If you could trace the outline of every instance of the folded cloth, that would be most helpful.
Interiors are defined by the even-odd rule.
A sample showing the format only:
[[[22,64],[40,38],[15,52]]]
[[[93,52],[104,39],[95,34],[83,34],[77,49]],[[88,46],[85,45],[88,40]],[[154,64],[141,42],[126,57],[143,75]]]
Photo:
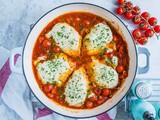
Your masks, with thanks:
[[[76,119],[64,117],[58,114],[54,113],[49,109],[43,106],[34,96],[31,92],[29,88],[23,75],[23,74],[12,73],[9,67],[9,55],[10,51],[7,50],[2,47],[0,47],[0,53],[1,57],[0,62],[0,112],[1,120],[22,120],[20,119],[27,120],[74,120]],[[86,120],[110,120],[115,118],[116,114],[116,107],[115,107],[107,113],[105,113],[99,116],[91,118],[87,118]],[[16,66],[20,66],[22,63],[21,64],[22,58],[20,57],[16,56],[15,60],[16,62]]]

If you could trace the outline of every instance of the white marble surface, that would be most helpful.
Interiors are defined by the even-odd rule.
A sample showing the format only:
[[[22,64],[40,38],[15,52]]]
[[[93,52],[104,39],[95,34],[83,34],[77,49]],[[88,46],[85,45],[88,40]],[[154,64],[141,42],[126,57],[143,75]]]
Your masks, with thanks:
[[[115,0],[0,0],[0,46],[2,46],[10,50],[16,47],[23,46],[23,45],[30,30],[30,25],[35,23],[38,19],[48,11],[58,6],[66,3],[77,2],[86,2],[96,4],[106,8],[112,12],[114,12],[115,8],[117,7],[115,3]],[[150,57],[151,62],[149,71],[147,74],[141,75],[137,75],[137,77],[146,78],[146,77],[155,78],[160,78],[160,72],[159,74],[160,68],[160,57],[160,40],[156,40],[156,37],[151,38],[153,39],[149,39],[149,43],[145,46],[149,51],[151,54],[151,59]],[[160,23],[160,0],[131,0],[133,3],[141,7],[143,12],[144,11],[149,11],[152,16],[156,16],[159,20],[159,25]],[[121,110],[123,106],[119,108],[119,110],[117,120],[124,120],[125,116],[125,113],[121,112],[124,110]],[[131,31],[135,26],[132,25],[130,21],[124,21],[129,27]],[[140,59],[139,57],[139,64],[144,66],[145,62],[143,55]],[[119,18],[123,19],[123,16]]]

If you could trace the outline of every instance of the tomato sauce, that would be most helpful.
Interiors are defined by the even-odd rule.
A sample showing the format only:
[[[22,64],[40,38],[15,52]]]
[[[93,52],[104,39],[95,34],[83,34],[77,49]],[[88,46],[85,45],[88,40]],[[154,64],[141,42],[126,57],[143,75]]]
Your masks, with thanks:
[[[49,23],[42,31],[39,35],[35,44],[33,52],[32,61],[33,68],[34,72],[34,75],[39,86],[46,96],[55,102],[56,102],[62,106],[68,107],[76,109],[87,109],[96,107],[102,104],[109,99],[119,90],[128,74],[129,64],[129,58],[127,46],[126,42],[123,39],[120,34],[118,34],[117,30],[107,21],[101,17],[90,13],[84,12],[72,12],[70,13],[64,14],[56,18]],[[109,56],[107,57],[112,59],[113,55],[118,57],[118,67],[116,69],[119,74],[119,81],[118,85],[114,88],[112,89],[106,88],[102,88],[98,86],[93,82],[92,83],[90,79],[90,83],[89,85],[91,89],[87,92],[93,91],[96,95],[90,98],[86,98],[84,105],[78,108],[69,106],[65,101],[64,88],[65,90],[64,86],[60,87],[58,87],[55,83],[55,85],[47,83],[48,84],[44,84],[38,74],[36,68],[35,62],[39,57],[43,56],[47,56],[46,60],[49,60],[54,59],[54,55],[57,53],[62,53],[61,49],[57,46],[52,37],[48,38],[44,35],[46,34],[52,29],[55,24],[60,23],[58,22],[63,22],[67,23],[78,31],[80,35],[81,35],[83,39],[85,35],[89,33],[90,29],[95,25],[99,23],[105,22],[111,28],[113,35],[113,41],[115,46],[114,47],[115,51],[108,54],[104,53],[95,56],[101,60],[105,59],[104,58],[104,56]],[[76,58],[71,58],[72,60],[76,62],[76,70],[80,66],[88,62],[91,62],[91,56],[86,56],[85,52],[81,52],[81,56]],[[113,47],[112,43],[108,46]],[[108,64],[106,65],[113,66],[109,64]],[[42,61],[39,62],[43,62],[43,59]]]

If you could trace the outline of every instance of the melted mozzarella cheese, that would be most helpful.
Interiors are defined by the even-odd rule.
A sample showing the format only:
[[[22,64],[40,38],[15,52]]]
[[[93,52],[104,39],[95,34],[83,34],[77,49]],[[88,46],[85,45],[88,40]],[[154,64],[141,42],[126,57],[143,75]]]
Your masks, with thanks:
[[[73,74],[69,80],[66,86],[65,91],[65,100],[70,106],[79,107],[83,105],[87,95],[88,79],[86,75],[85,69],[82,67],[80,68],[73,73]]]
[[[47,35],[52,36],[55,41],[62,50],[64,52],[73,57],[76,57],[80,55],[81,43],[81,39],[82,39],[78,32],[72,27],[66,23],[57,23]]]
[[[48,83],[53,83],[55,80],[57,83],[58,84],[65,81],[69,75],[70,75],[74,68],[74,63],[70,61],[70,60],[66,55],[62,53],[63,54],[57,55],[55,59],[46,61],[42,63],[38,63],[37,68],[36,66],[39,75],[43,82],[45,83],[50,82]]]
[[[92,80],[98,84],[100,86],[107,88],[113,88],[117,86],[118,82],[118,74],[112,67],[108,66],[104,65],[106,64],[101,63],[96,59],[92,57],[92,62],[87,64],[87,71]]]
[[[112,41],[112,37],[113,38],[111,29],[106,24],[100,23],[98,24],[97,24],[91,29],[90,33],[85,36],[83,43],[83,49],[85,49],[86,50],[88,55],[94,55],[100,53],[102,49],[103,50],[106,46],[106,45]]]

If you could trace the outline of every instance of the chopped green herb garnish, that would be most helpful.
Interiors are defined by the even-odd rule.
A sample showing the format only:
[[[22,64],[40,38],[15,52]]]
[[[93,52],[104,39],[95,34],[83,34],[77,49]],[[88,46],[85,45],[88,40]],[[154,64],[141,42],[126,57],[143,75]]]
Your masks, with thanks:
[[[94,70],[95,69],[91,68],[92,72],[94,72]]]
[[[103,86],[99,86],[100,90],[101,89],[105,88]]]
[[[114,41],[111,41],[112,44],[114,44]]]
[[[57,84],[56,81],[53,81],[52,85],[55,86]]]
[[[52,43],[54,44],[51,44],[51,48],[52,47],[56,46],[56,43]]]
[[[80,60],[79,56],[78,58],[77,56],[76,60]]]
[[[89,38],[86,38],[85,40],[86,42],[89,41]]]
[[[87,93],[90,94],[91,92],[90,88],[89,90],[88,88]]]
[[[53,39],[52,35],[49,39],[52,40],[53,40]]]
[[[59,97],[62,98],[63,96],[61,93]]]
[[[83,26],[82,28],[79,29],[84,30]]]
[[[41,48],[44,50],[46,50],[46,48]]]
[[[100,51],[99,54],[101,57],[103,55],[103,51]]]
[[[93,83],[91,82],[88,84],[91,86],[93,86]]]

